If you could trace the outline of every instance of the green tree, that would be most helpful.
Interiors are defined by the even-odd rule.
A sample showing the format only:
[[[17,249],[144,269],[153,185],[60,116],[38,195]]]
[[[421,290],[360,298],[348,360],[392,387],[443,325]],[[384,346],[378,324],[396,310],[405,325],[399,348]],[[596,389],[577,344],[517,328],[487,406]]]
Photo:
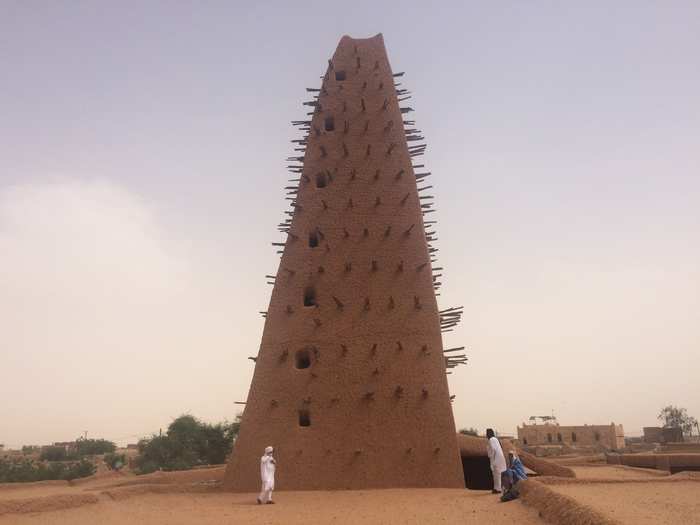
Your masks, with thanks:
[[[680,428],[685,435],[692,435],[693,428],[698,429],[698,423],[696,419],[688,414],[686,409],[670,405],[663,408],[659,414],[658,419],[664,422],[664,427],[669,428]]]
[[[472,427],[468,428],[463,428],[459,430],[459,434],[474,436],[478,436],[478,430],[475,428]]]
[[[186,470],[198,465],[215,464],[224,463],[226,456],[231,452],[232,445],[240,427],[240,416],[232,423],[224,422],[213,425],[205,423],[190,415],[182,415],[174,420],[169,426],[165,435],[152,436],[139,442],[139,455],[136,461],[137,470],[142,473],[152,472],[159,469],[168,470]]]
[[[88,455],[95,455],[113,453],[116,449],[115,443],[104,439],[81,439],[76,440],[77,456],[82,457]]]

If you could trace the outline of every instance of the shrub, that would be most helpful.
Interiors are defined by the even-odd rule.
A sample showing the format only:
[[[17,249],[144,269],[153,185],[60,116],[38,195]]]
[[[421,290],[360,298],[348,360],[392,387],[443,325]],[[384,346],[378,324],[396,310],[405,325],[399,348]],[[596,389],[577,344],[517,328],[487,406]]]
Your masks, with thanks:
[[[217,464],[223,463],[231,450],[234,439],[238,432],[240,425],[240,416],[232,423],[225,422],[214,425],[204,423],[190,415],[182,415],[173,421],[169,426],[165,435],[153,436],[139,442],[139,455],[136,459],[136,467],[139,473],[145,474],[159,469],[166,470],[186,470],[198,465]]]

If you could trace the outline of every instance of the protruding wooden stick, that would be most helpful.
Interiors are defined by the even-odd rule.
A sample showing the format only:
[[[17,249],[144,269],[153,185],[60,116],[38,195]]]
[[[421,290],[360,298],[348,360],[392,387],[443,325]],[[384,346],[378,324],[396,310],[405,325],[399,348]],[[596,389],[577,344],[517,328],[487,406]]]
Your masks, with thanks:
[[[415,226],[415,223],[408,228],[408,229],[404,231],[404,235],[406,236],[410,235],[410,234],[412,230]]]
[[[408,193],[400,200],[401,205],[404,205],[410,195],[410,193]]]
[[[422,271],[429,263],[427,262],[425,262],[417,266],[417,271]]]
[[[336,304],[338,308],[342,310],[344,308],[344,304],[335,296],[333,295],[332,297]]]

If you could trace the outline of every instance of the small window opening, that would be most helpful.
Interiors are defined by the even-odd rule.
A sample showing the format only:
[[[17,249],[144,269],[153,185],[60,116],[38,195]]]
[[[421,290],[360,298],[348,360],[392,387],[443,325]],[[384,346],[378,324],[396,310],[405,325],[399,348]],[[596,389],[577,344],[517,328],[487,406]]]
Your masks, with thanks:
[[[559,433],[557,435],[557,441],[561,443],[562,441],[562,435],[563,434]]]
[[[307,349],[303,349],[296,352],[295,357],[295,368],[300,369],[305,369],[311,367],[311,352]]]
[[[315,289],[312,287],[307,287],[304,292],[304,299],[303,304],[307,307],[317,306]]]
[[[526,445],[528,444],[527,438],[523,438],[523,444]]]
[[[326,117],[324,122],[324,126],[326,131],[334,131],[334,119],[331,115],[331,117]]]
[[[302,410],[299,410],[298,419],[300,428],[301,427],[309,427],[311,424],[309,411],[305,409],[300,409]]]
[[[547,434],[547,439],[550,444],[552,441],[552,436],[551,434]]]
[[[318,247],[319,243],[319,237],[317,231],[312,231],[309,235],[309,246],[312,248]]]
[[[600,436],[599,432],[595,432],[594,435],[594,437],[596,441],[600,441]]]
[[[575,432],[572,432],[571,436],[572,438],[572,442],[576,442],[577,441],[577,437]]]
[[[327,185],[327,176],[323,173],[319,172],[316,176],[316,184],[317,188],[325,188]]]
[[[342,81],[346,80],[346,75],[345,71],[336,71],[335,73],[335,77],[337,81]]]

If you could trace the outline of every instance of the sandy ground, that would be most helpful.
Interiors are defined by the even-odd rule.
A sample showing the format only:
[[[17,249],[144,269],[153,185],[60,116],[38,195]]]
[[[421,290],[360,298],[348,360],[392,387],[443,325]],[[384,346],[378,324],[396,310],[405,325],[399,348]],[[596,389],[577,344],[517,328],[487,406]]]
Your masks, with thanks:
[[[671,483],[665,482],[601,484],[555,485],[550,487],[555,491],[573,497],[579,502],[589,506],[607,516],[626,524],[647,525],[657,525],[700,524],[700,483],[689,481]]]
[[[658,470],[634,468],[622,466],[608,465],[604,466],[571,466],[576,474],[576,479],[608,479],[623,480],[654,477],[663,477],[668,476],[668,473]]]
[[[410,524],[465,523],[497,525],[518,523],[524,525],[543,523],[535,510],[522,505],[519,501],[500,503],[497,497],[488,492],[453,489],[390,489],[367,491],[302,492],[279,492],[275,495],[276,505],[257,506],[254,494],[211,493],[199,494],[148,494],[130,498],[126,501],[113,501],[101,498],[99,503],[66,510],[26,514],[8,514],[0,517],[0,524],[66,524],[84,525],[98,523],[106,525],[130,523],[182,525],[195,523],[204,525],[229,523],[306,525],[314,523],[351,524]]]

